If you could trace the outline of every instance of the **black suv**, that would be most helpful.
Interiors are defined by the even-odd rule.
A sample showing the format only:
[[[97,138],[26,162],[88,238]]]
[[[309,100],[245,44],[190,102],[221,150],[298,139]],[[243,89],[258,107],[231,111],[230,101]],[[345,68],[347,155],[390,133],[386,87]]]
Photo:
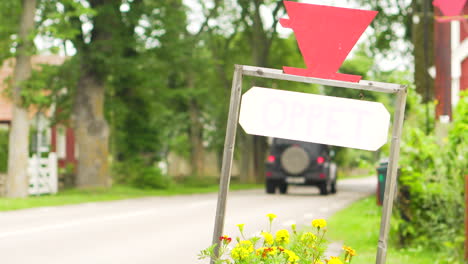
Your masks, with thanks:
[[[332,162],[331,158],[333,153],[328,145],[305,142],[278,138],[274,138],[270,147],[270,151],[266,163],[266,193],[274,193],[277,187],[282,194],[287,193],[288,184],[301,185],[313,185],[318,187],[321,195],[326,195],[330,193],[336,193],[336,183],[337,177],[336,164]]]

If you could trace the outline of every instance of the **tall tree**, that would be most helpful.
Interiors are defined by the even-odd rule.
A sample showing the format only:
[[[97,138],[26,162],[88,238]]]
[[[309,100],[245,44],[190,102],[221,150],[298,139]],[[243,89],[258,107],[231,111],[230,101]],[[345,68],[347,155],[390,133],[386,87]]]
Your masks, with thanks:
[[[28,182],[27,168],[29,152],[29,128],[28,109],[24,106],[22,98],[22,85],[30,78],[32,70],[31,61],[32,50],[34,45],[32,35],[34,28],[34,20],[36,8],[36,0],[22,0],[21,18],[19,24],[19,28],[18,37],[19,41],[16,52],[16,61],[13,78],[11,84],[13,88],[12,96],[13,100],[13,118],[9,138],[8,173],[6,195],[9,197],[26,197],[28,194],[29,180]]]
[[[101,186],[107,186],[111,185],[108,159],[109,149],[109,126],[104,114],[104,105],[106,82],[112,67],[112,59],[120,55],[119,47],[112,42],[120,23],[120,10],[121,0],[90,0],[89,3],[96,15],[89,18],[89,23],[92,23],[92,30],[88,34],[82,31],[82,24],[75,20],[76,25],[81,32],[74,40],[74,44],[77,50],[76,58],[79,65],[80,74],[75,95],[72,115],[79,156],[77,170],[76,183],[78,187]]]
[[[150,19],[153,29],[162,32],[157,38],[159,44],[151,50],[162,62],[158,71],[160,75],[165,76],[167,89],[165,90],[167,107],[178,114],[183,120],[179,134],[186,135],[186,152],[191,164],[191,174],[200,177],[205,174],[205,151],[204,140],[206,136],[206,125],[210,123],[207,112],[209,98],[213,96],[212,90],[215,86],[209,81],[213,79],[211,73],[211,60],[205,41],[206,33],[209,29],[208,22],[217,13],[219,1],[215,1],[214,6],[209,8],[203,6],[203,1],[198,2],[204,7],[204,19],[200,26],[195,32],[188,30],[188,22],[186,16],[186,8],[181,0],[157,3],[158,16]]]
[[[245,33],[250,43],[251,49],[251,63],[256,66],[263,67],[270,67],[270,60],[271,48],[273,41],[277,36],[277,29],[276,27],[280,17],[284,14],[279,11],[285,10],[281,1],[276,2],[260,0],[251,1],[241,0],[237,0],[241,9],[241,15],[242,21],[245,27]],[[244,182],[253,181],[261,182],[264,178],[264,165],[267,147],[266,137],[245,135],[242,139],[242,146],[245,152],[241,159],[241,178]],[[261,9],[266,7],[271,10],[272,24],[267,26],[262,18]],[[252,81],[252,85],[261,85],[261,80]]]

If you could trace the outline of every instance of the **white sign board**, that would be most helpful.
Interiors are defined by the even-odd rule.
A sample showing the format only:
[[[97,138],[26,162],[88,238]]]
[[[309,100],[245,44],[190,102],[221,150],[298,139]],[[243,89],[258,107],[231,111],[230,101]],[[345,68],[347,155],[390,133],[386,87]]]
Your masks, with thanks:
[[[384,106],[380,103],[343,98],[271,89],[267,88],[253,87],[242,96],[239,123],[248,134],[274,137],[332,145],[353,148],[375,151],[387,142],[390,119],[390,115]]]

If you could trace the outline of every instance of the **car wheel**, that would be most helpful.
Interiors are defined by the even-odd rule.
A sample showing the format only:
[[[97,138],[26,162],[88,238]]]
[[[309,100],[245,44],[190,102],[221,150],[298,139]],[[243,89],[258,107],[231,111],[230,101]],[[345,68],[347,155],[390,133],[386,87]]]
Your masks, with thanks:
[[[328,195],[328,188],[327,183],[323,182],[325,183],[321,183],[319,186],[320,191],[320,195]]]
[[[279,190],[281,194],[285,194],[287,193],[288,185],[286,182],[281,182],[279,185]]]
[[[275,192],[276,187],[276,183],[272,180],[266,180],[266,185],[265,183],[266,189],[266,193],[270,194],[274,194]]]

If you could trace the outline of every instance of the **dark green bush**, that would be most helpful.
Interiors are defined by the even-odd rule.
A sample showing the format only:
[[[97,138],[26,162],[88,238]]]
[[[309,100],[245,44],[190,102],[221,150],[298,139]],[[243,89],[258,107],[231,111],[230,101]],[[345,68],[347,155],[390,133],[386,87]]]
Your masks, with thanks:
[[[114,180],[118,183],[122,184],[126,184],[134,186],[138,188],[147,189],[166,189],[170,187],[172,183],[171,179],[167,176],[162,173],[160,169],[152,165],[149,165],[144,162],[143,159],[135,158],[122,162],[117,162],[114,166]]]
[[[449,250],[453,258],[449,262],[454,263],[461,258],[462,249],[460,241],[463,241],[464,207],[464,177],[467,173],[468,163],[468,97],[464,96],[460,101],[454,114],[454,119],[447,138],[438,139],[432,134],[427,135],[419,128],[413,127],[407,131],[401,148],[401,175],[399,179],[399,192],[397,210],[399,219],[397,229],[400,241],[404,245],[410,245],[423,244],[439,250]]]
[[[7,130],[0,130],[0,172],[2,172],[3,173],[7,171],[8,151],[8,146],[9,134]]]

